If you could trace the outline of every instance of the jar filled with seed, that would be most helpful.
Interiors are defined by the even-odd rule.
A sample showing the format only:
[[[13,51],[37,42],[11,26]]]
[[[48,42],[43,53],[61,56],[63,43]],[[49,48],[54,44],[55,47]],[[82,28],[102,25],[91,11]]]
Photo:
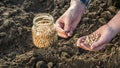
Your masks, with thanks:
[[[41,48],[48,47],[56,43],[57,41],[57,33],[55,29],[54,22],[54,21],[53,17],[49,14],[45,13],[41,13],[41,14],[36,15],[33,20],[32,33],[33,42],[36,47]]]

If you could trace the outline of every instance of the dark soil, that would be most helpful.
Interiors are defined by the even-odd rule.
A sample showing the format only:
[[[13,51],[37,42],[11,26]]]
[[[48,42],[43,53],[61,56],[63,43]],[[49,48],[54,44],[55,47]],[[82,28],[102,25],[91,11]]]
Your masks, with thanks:
[[[35,15],[39,13],[50,13],[55,19],[55,20],[59,17],[66,11],[69,6],[70,0],[1,0],[0,3],[0,68],[119,68],[120,66],[120,34],[119,34],[109,43],[107,47],[98,52],[93,52],[87,51],[77,47],[76,44],[77,39],[80,37],[91,33],[97,29],[101,26],[105,24],[116,14],[117,10],[117,8],[111,2],[107,2],[107,0],[93,0],[88,9],[84,14],[84,15],[78,26],[74,32],[74,34],[72,38],[66,39],[59,38],[59,42],[55,45],[44,49],[40,49],[36,48],[32,42],[32,35],[31,29],[32,25],[32,21]]]

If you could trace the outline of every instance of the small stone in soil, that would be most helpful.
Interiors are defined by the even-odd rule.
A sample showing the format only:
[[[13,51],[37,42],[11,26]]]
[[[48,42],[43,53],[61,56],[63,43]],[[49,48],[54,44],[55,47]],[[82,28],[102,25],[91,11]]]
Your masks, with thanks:
[[[98,21],[102,24],[106,24],[106,20],[103,18],[99,18]]]
[[[0,37],[5,37],[6,35],[6,33],[5,32],[1,32],[0,35]]]
[[[36,64],[36,68],[47,68],[47,66],[44,61],[38,61]]]
[[[48,68],[52,68],[53,66],[53,62],[49,62],[48,64]]]

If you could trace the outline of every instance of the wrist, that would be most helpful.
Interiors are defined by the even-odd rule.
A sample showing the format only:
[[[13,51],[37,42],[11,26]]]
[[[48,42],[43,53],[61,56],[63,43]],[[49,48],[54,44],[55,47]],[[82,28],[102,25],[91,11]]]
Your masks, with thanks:
[[[82,4],[80,0],[71,0],[70,6],[77,6],[81,5],[85,6],[86,5]]]
[[[92,0],[80,0],[86,7],[86,9],[89,5],[91,1]]]
[[[117,29],[115,26],[111,26],[114,24],[109,23],[105,24],[109,27],[109,29],[111,32],[116,34],[119,33],[118,27]]]
[[[88,8],[89,4],[90,4],[91,0],[71,0],[70,6],[81,5],[82,5],[86,8]]]
[[[107,23],[112,29],[118,33],[119,31],[120,33],[120,11],[108,22],[110,23]]]
[[[86,6],[79,0],[71,0],[70,7],[74,7],[72,8],[77,7],[79,7],[81,10],[83,8],[84,10]]]
[[[80,0],[71,0],[70,5],[76,4],[80,4]]]

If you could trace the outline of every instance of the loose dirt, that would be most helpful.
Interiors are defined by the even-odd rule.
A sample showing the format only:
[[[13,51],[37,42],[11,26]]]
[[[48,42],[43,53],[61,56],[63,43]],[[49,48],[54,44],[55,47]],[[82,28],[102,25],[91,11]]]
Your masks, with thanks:
[[[32,40],[32,32],[31,30],[33,23],[32,24],[33,19],[37,14],[42,13],[50,13],[55,19],[55,20],[61,16],[67,9],[69,6],[70,0],[1,0],[0,3],[0,68],[119,68],[120,66],[120,34],[117,35],[106,47],[98,52],[93,52],[84,50],[76,46],[76,42],[78,38],[82,36],[87,35],[93,32],[101,26],[105,24],[116,14],[118,9],[113,5],[118,5],[117,2],[111,2],[111,0],[93,0],[89,7],[85,12],[79,24],[74,32],[74,35],[70,38],[68,39],[58,38],[58,43],[54,45],[47,48],[36,48],[33,43]]]

